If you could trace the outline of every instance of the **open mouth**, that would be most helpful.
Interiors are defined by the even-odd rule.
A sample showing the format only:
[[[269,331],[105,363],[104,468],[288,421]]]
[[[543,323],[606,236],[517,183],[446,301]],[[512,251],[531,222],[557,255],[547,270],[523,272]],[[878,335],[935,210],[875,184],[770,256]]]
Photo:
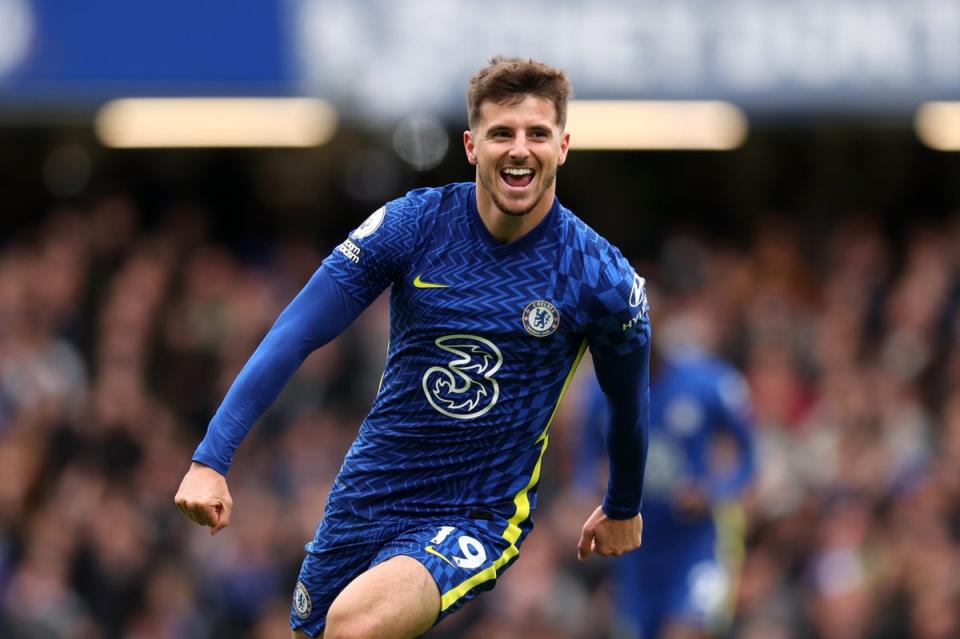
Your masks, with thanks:
[[[524,188],[531,184],[535,173],[533,169],[528,167],[507,167],[500,171],[501,178],[512,188]]]

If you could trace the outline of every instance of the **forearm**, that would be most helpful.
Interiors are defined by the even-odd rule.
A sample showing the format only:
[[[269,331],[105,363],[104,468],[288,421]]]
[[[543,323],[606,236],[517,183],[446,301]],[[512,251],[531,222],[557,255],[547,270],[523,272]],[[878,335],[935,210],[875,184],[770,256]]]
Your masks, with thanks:
[[[351,296],[321,267],[306,286],[282,313],[234,381],[208,427],[206,435],[193,456],[193,460],[204,464],[224,474],[229,470],[235,450],[256,421],[275,400],[287,382],[310,353],[328,342],[350,324],[363,309],[363,305]]]
[[[642,499],[648,437],[649,391],[645,390],[641,392],[641,402],[634,400],[635,406],[625,406],[615,409],[611,405],[611,415],[607,430],[607,452],[610,460],[607,492],[603,505],[604,512],[613,519],[625,519],[635,516],[640,510]]]
[[[598,380],[607,398],[609,418],[606,429],[606,446],[609,459],[609,476],[607,493],[603,505],[604,512],[610,517],[616,519],[626,519],[634,516],[639,512],[643,493],[643,480],[646,460],[649,416],[649,338],[643,347],[629,354],[615,357],[595,357],[595,366]]]

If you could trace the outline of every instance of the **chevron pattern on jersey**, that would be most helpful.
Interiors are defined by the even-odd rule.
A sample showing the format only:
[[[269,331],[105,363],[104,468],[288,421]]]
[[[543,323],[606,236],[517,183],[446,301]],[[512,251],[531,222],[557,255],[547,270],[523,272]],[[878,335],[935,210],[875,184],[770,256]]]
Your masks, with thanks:
[[[643,345],[646,310],[629,307],[634,271],[619,252],[557,201],[542,223],[522,239],[502,246],[489,235],[476,209],[474,184],[466,183],[415,191],[387,204],[384,219],[374,233],[354,233],[324,263],[334,276],[360,301],[369,301],[391,285],[391,339],[382,386],[335,483],[329,501],[361,517],[461,514],[477,508],[492,511],[507,520],[514,515],[514,497],[527,487],[541,452],[541,437],[585,337],[591,348],[624,354]],[[526,331],[522,319],[523,308],[538,300],[555,305],[560,317],[556,331],[541,338]],[[530,504],[536,504],[536,484],[528,489]],[[493,368],[494,352],[502,356],[502,364]],[[414,286],[414,280],[443,286]]]

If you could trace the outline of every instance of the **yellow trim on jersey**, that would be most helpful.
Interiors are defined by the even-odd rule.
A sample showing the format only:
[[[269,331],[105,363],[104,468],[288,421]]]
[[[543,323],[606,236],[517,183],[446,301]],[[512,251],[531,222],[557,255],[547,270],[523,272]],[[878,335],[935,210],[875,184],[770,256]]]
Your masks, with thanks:
[[[539,482],[542,461],[548,444],[548,434],[550,426],[558,411],[561,402],[572,380],[587,347],[587,341],[584,339],[564,383],[557,401],[544,429],[535,443],[542,443],[541,449],[530,479],[524,488],[513,498],[516,509],[514,515],[510,518],[502,537],[510,543],[500,556],[487,568],[475,574],[441,596],[441,612],[447,609],[471,590],[481,584],[497,577],[498,571],[518,554],[519,550],[516,545],[522,531],[519,524],[530,516],[530,501],[527,493]]]
[[[385,376],[386,364],[381,374],[378,384],[376,395],[379,395],[380,391],[382,387]],[[389,358],[390,346],[390,338],[388,338],[386,352],[386,357]]]
[[[381,391],[385,375],[385,369],[381,374],[378,384],[376,395],[379,395],[380,391]]]

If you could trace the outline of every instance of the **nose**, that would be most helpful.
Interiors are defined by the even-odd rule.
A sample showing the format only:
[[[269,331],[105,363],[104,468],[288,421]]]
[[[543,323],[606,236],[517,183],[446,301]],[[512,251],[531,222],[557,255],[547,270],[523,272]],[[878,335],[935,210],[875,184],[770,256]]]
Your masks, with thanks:
[[[525,133],[521,132],[514,137],[514,143],[511,148],[509,154],[511,159],[522,160],[531,155],[527,146]]]

